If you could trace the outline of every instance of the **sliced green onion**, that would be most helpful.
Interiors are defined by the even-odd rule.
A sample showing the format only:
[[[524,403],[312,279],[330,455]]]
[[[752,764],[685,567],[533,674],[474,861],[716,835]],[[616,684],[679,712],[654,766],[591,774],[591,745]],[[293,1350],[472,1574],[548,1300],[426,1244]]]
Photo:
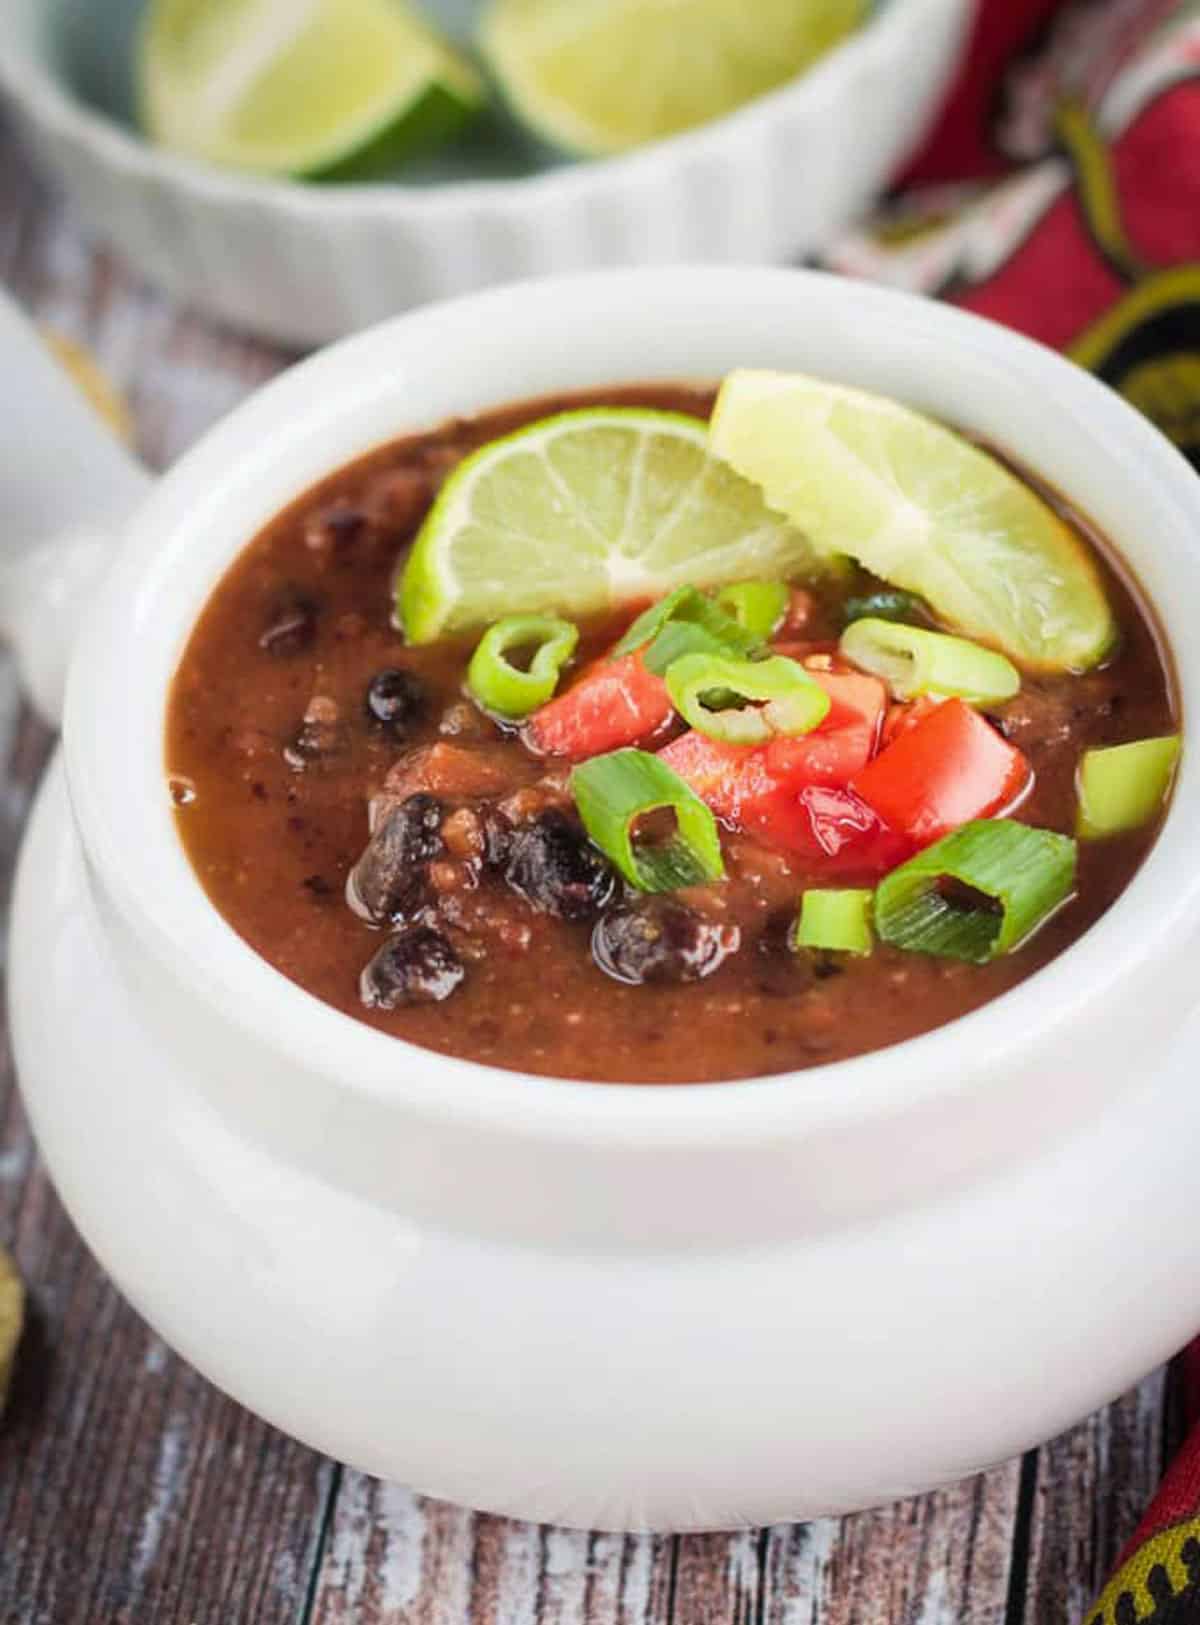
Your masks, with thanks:
[[[841,636],[840,653],[860,668],[885,679],[899,698],[909,699],[922,695],[958,697],[975,704],[994,704],[1012,698],[1020,689],[1021,677],[1016,667],[1003,655],[960,638],[870,616],[853,622]]]
[[[777,735],[807,734],[823,720],[830,710],[830,696],[798,662],[778,656],[755,662],[714,654],[688,654],[675,661],[666,672],[666,685],[674,707],[690,726],[710,737],[733,744],[757,744]],[[731,696],[734,703],[726,708],[712,708]]]
[[[710,599],[693,587],[685,586],[674,590],[636,619],[613,650],[615,656],[624,655],[653,642],[669,624],[686,623],[698,625],[730,653],[748,654],[758,647],[762,640],[753,636],[731,615],[727,614]]]
[[[691,586],[682,586],[674,590],[641,613],[631,624],[612,652],[616,658],[632,652],[650,642],[661,628],[674,617],[677,610],[699,595]]]
[[[902,622],[929,622],[932,618],[926,604],[919,597],[899,589],[884,589],[872,593],[846,598],[843,608],[844,620],[847,625],[860,619],[871,618]]]
[[[1076,833],[1083,839],[1103,838],[1140,827],[1154,817],[1167,797],[1181,748],[1180,735],[1168,735],[1085,752],[1078,773],[1079,806]]]
[[[660,892],[723,878],[724,870],[719,833],[713,813],[686,783],[654,755],[628,747],[584,762],[572,770],[571,788],[588,835],[633,886],[645,891]],[[662,810],[674,813],[675,831],[665,842],[652,844],[639,838],[636,826],[640,818]]]
[[[803,892],[800,913],[793,931],[793,944],[795,948],[844,952],[864,956],[872,952],[873,941],[870,916],[873,893],[867,889],[822,890],[815,889]]]
[[[721,656],[729,653],[728,646],[717,636],[700,623],[687,621],[671,621],[660,630],[641,658],[646,669],[657,675],[664,675],[672,664],[685,655],[698,653]]]
[[[875,895],[875,925],[880,938],[894,947],[982,964],[1014,950],[1073,893],[1078,848],[1071,838],[1006,819],[967,823],[885,877]]]
[[[784,582],[763,580],[742,582],[728,585],[716,593],[714,601],[718,607],[734,618],[751,635],[761,642],[766,642],[778,629],[788,608],[790,593],[788,586]]]
[[[468,665],[467,689],[485,709],[509,720],[522,719],[553,696],[563,665],[569,660],[578,642],[578,629],[571,623],[555,617],[532,615],[508,617],[491,626],[481,639]],[[526,668],[514,666],[508,657],[513,650],[531,647],[535,650]]]

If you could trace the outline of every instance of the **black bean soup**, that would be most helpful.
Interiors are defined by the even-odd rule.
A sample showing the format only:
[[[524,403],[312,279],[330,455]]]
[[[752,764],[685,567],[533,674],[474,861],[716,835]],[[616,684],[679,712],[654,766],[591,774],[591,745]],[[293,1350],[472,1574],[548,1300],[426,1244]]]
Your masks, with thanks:
[[[1074,895],[1020,952],[977,965],[877,945],[869,956],[797,951],[789,937],[801,891],[824,881],[810,857],[723,826],[725,880],[647,896],[632,889],[585,834],[572,798],[568,765],[530,750],[520,731],[493,720],[464,693],[464,666],[479,634],[409,648],[392,621],[396,567],[447,473],[472,449],[552,410],[594,402],[652,405],[706,417],[713,399],[708,390],[649,386],[519,405],[389,444],[318,484],[252,540],[221,581],[191,635],[170,695],[166,750],[181,839],[214,906],[254,949],[302,988],[359,1021],[431,1049],[502,1067],[576,1079],[654,1083],[726,1080],[801,1069],[874,1050],[961,1017],[1035,973],[1089,928],[1127,885],[1155,839],[1158,823],[1081,848]],[[1120,629],[1120,645],[1104,667],[1082,676],[1024,674],[1020,694],[988,713],[990,727],[1027,757],[1034,779],[1015,816],[1029,824],[1070,835],[1075,828],[1077,767],[1084,749],[1171,732],[1176,726],[1171,680],[1148,609],[1110,551],[1089,533]],[[798,591],[787,637],[821,663],[843,629],[845,596],[878,585],[861,575]],[[586,620],[567,679],[604,655],[630,622],[631,613]],[[873,883],[848,868],[836,884]]]

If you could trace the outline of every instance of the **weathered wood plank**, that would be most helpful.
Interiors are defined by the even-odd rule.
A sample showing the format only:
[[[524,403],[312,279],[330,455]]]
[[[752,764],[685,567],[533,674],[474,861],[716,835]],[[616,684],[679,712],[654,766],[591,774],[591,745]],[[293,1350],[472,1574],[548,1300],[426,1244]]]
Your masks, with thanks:
[[[1005,1617],[1020,1465],[1015,1461],[949,1489],[849,1518],[769,1530],[765,1555],[763,1625],[967,1625],[997,1625]]]
[[[749,1625],[758,1618],[760,1602],[762,1537],[758,1531],[747,1530],[725,1535],[685,1535],[678,1539],[673,1592],[672,1619],[695,1625]]]
[[[0,1618],[18,1625],[121,1625],[124,1621],[225,1625],[241,1621],[291,1625],[301,1614],[334,1469],[227,1401],[166,1350],[120,1299],[81,1245],[36,1159],[6,1053],[0,1066],[0,1237],[12,1246],[30,1288],[30,1328],[18,1364],[12,1406],[0,1434]],[[280,360],[269,352],[215,338],[207,348],[201,333],[112,261],[92,254],[7,149],[0,146],[0,273],[36,316],[87,342],[138,406],[142,448],[156,464],[174,455]],[[7,662],[0,672],[0,902],[7,906],[13,853],[51,738],[19,704]]]
[[[1005,1615],[1020,1463],[1013,1463],[951,1489],[853,1518],[733,1534],[663,1538],[588,1535],[480,1517],[394,1491],[351,1473],[337,1501],[314,1600],[312,1625],[448,1625],[465,1620],[500,1625],[640,1625],[641,1621],[693,1625],[961,1625],[998,1625]]]
[[[1147,1379],[1141,1386],[1039,1452],[1030,1539],[1024,1619],[1027,1625],[1048,1625],[1081,1619],[1102,1587],[1116,1555],[1132,1533],[1155,1490],[1162,1470],[1165,1375],[1160,1372]]]
[[[585,1620],[591,1625],[664,1625],[669,1615],[675,1543],[667,1537],[613,1536],[550,1528],[471,1513],[347,1472],[336,1501],[310,1616],[314,1625],[450,1625],[470,1619],[472,1625],[566,1625]]]

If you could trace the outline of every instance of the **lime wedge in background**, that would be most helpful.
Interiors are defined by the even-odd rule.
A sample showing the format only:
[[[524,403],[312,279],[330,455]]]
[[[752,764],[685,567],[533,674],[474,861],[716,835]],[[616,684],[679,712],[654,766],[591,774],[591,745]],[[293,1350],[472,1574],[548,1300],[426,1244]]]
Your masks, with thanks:
[[[448,137],[468,119],[485,98],[482,84],[472,67],[399,0],[152,0],[142,27],[137,68],[141,114],[147,133],[161,145],[217,163],[274,174],[345,179],[373,174]]]
[[[491,0],[480,31],[485,53],[516,113],[539,135],[560,148],[586,155],[614,152],[675,133],[723,115],[795,77],[864,20],[871,0]]]
[[[817,548],[847,554],[886,581],[920,595],[953,627],[996,645],[1011,657],[1036,667],[1081,671],[1096,664],[1112,646],[1117,629],[1092,557],[1078,535],[1040,496],[1001,463],[948,428],[892,400],[801,375],[738,371],[724,381],[710,428],[712,451],[761,488],[768,502],[801,529]]]
[[[482,625],[506,615],[544,611],[579,615],[630,602],[646,602],[683,583],[703,586],[750,578],[788,576],[811,571],[815,557],[802,536],[765,507],[759,490],[709,455],[705,425],[684,415],[642,409],[596,408],[559,414],[488,444],[462,463],[442,490],[414,544],[398,588],[398,613],[409,641],[423,644],[446,632]]]

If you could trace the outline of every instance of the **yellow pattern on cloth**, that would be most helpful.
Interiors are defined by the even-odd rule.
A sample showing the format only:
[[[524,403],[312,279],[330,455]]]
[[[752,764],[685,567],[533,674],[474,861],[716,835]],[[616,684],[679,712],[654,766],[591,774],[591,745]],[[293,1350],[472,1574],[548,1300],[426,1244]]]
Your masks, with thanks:
[[[1086,1625],[1164,1625],[1184,1625],[1184,1621],[1197,1619],[1200,1608],[1200,1516],[1172,1526],[1141,1543],[1110,1580],[1094,1609],[1086,1617]]]
[[[24,1317],[24,1290],[10,1256],[0,1247],[0,1411],[6,1399],[17,1345],[21,1334]]]

